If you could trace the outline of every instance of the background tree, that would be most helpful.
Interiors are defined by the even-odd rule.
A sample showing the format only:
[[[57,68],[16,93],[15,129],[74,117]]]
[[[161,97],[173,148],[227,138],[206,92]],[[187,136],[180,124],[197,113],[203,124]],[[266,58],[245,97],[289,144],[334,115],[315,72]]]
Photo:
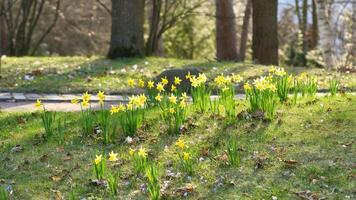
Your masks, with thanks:
[[[60,4],[60,0],[56,0],[55,3],[54,11],[52,11],[53,15],[54,15],[52,20],[48,20],[47,25],[48,23],[47,29],[39,36],[37,40],[33,40],[34,33],[38,27],[38,23],[43,13],[44,9],[52,8],[49,3],[47,6],[48,1],[42,0],[20,0],[16,1],[10,0],[2,0],[0,3],[0,10],[4,11],[2,15],[6,25],[6,31],[8,44],[7,46],[9,55],[18,56],[30,55],[34,55],[36,51],[45,38],[51,31],[54,27],[57,21],[59,13]]]
[[[252,8],[252,4],[251,0],[247,0],[243,18],[243,21],[241,35],[240,41],[239,60],[241,61],[245,61],[246,54],[247,48],[248,37],[250,20]]]
[[[235,14],[233,8],[233,0],[215,0],[216,8],[216,54],[217,60],[222,61],[238,61],[237,42],[237,38],[235,18]]]
[[[112,0],[112,7],[111,11],[112,17],[112,24],[111,33],[110,48],[108,54],[108,58],[129,57],[144,56],[144,39],[143,34],[144,14],[144,10],[145,0]]]
[[[331,69],[334,65],[334,55],[332,46],[333,40],[333,36],[331,28],[330,20],[327,7],[328,1],[326,0],[313,0],[316,1],[317,7],[318,18],[319,34],[320,40],[319,38],[321,52],[322,52],[324,63],[325,61],[325,67],[329,69]]]
[[[150,22],[149,30],[150,28],[148,38],[146,44],[146,55],[149,56],[156,52],[159,46],[159,44],[164,33],[176,26],[180,23],[187,19],[189,16],[193,15],[196,10],[206,1],[204,0],[150,0],[152,4],[152,13],[150,17],[149,24]]]
[[[278,65],[278,25],[277,16],[278,0],[252,0],[253,14],[253,43],[252,47],[253,51],[253,60],[258,63],[263,64],[270,65],[268,64]]]

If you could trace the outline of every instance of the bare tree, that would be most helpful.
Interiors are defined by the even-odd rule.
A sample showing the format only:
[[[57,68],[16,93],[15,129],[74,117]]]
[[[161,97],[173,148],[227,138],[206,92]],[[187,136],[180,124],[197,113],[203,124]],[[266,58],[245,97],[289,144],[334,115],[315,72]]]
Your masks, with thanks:
[[[253,43],[252,47],[253,51],[253,60],[258,63],[263,64],[270,65],[268,64],[278,65],[278,29],[277,16],[278,0],[252,0],[253,14]]]
[[[328,1],[324,0],[313,0],[316,2],[317,6],[318,19],[319,35],[320,39],[319,40],[324,62],[325,62],[325,66],[327,69],[331,69],[334,65],[334,54],[332,46],[333,40],[333,34],[331,28],[330,20],[330,16],[327,11],[328,11],[327,7]]]
[[[219,0],[215,0],[216,8],[216,54],[217,60],[222,61],[238,61],[237,42],[236,27],[235,18],[235,14],[233,8],[233,0],[225,0],[223,1]]]
[[[39,46],[54,27],[57,21],[59,13],[60,4],[60,0],[55,0],[54,15],[52,21],[49,21],[47,29],[34,41],[34,32],[36,29],[40,18],[43,13],[44,9],[52,8],[51,4],[46,6],[47,1],[43,0],[19,0],[15,2],[10,0],[3,0],[0,5],[1,9],[0,10],[7,10],[3,14],[6,26],[8,38],[8,51],[10,55],[20,56],[29,55],[34,55]]]
[[[355,43],[356,39],[356,2],[353,2],[352,7],[352,37],[353,44],[352,45],[352,54],[351,52],[352,62],[353,66],[356,67],[356,41]]]
[[[111,11],[112,21],[112,28],[111,33],[110,48],[108,54],[108,58],[129,57],[144,56],[144,43],[143,32],[144,14],[144,10],[145,0],[112,0],[112,7]]]
[[[251,18],[252,4],[251,0],[247,0],[246,5],[246,7],[244,13],[242,28],[240,43],[240,47],[239,58],[240,61],[244,61],[246,56],[247,45],[249,28],[250,18]]]
[[[190,0],[152,0],[152,14],[150,22],[150,29],[148,38],[146,44],[146,55],[152,55],[157,50],[159,41],[164,33],[178,24],[194,13],[194,11],[200,7],[204,2],[204,0],[198,0],[194,1]]]

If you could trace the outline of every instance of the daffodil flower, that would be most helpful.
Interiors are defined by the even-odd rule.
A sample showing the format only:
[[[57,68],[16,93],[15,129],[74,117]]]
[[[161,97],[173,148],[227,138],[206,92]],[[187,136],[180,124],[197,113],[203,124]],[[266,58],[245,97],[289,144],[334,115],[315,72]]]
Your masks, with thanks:
[[[37,99],[35,105],[36,108],[40,108],[43,104],[42,104],[41,100]]]
[[[118,157],[118,154],[113,152],[112,150],[109,154],[109,161],[113,162],[118,160],[117,155]]]
[[[94,162],[97,166],[102,160],[102,155],[96,155],[96,157],[94,161]]]
[[[174,77],[174,84],[176,85],[180,85],[180,84],[182,80],[178,77]]]

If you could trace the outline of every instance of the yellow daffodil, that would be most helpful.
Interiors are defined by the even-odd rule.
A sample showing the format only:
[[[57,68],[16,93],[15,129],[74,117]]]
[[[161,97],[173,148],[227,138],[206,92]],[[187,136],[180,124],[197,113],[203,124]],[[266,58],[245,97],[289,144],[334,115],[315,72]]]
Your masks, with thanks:
[[[112,105],[111,106],[110,112],[111,114],[112,115],[118,112],[118,108],[116,106]]]
[[[238,83],[242,81],[243,80],[241,76],[239,75],[235,75],[233,72],[231,78],[231,79],[234,83]]]
[[[251,85],[247,82],[244,84],[244,89],[247,91],[252,89]]]
[[[84,107],[88,107],[89,105],[89,101],[85,100],[82,101],[82,106]]]
[[[182,80],[178,77],[174,77],[174,84],[176,85],[180,85],[180,84]]]
[[[87,91],[83,94],[82,98],[84,102],[85,101],[89,102],[91,97],[91,96]]]
[[[271,66],[269,69],[269,73],[274,74],[276,72],[277,68],[275,66]]]
[[[175,109],[173,108],[169,108],[169,112],[172,114],[176,113],[175,112]]]
[[[40,108],[43,104],[42,104],[41,100],[37,99],[35,105],[36,108]]]
[[[147,100],[147,96],[146,98],[145,94],[142,94],[138,96],[138,106],[143,107],[145,104]]]
[[[177,89],[175,85],[171,85],[171,92],[175,92]]]
[[[133,88],[135,85],[135,81],[133,79],[129,79],[127,82],[130,87]]]
[[[94,161],[95,164],[97,165],[102,162],[102,155],[98,155],[100,156],[96,155],[96,157]]]
[[[118,157],[118,154],[113,152],[112,150],[109,154],[109,161],[113,162],[118,160],[117,155]]]
[[[145,149],[141,147],[138,152],[138,155],[141,157],[146,158],[147,157],[147,153],[146,149]]]
[[[171,103],[176,104],[177,102],[177,97],[172,94],[171,93],[171,97],[170,95],[168,98],[170,102]]]
[[[278,76],[282,76],[286,75],[286,73],[284,69],[282,68],[277,68],[275,72],[276,75]]]
[[[184,109],[186,106],[186,102],[183,100],[181,100],[179,104],[179,108]]]
[[[185,91],[183,94],[182,92],[180,99],[186,101],[188,100],[188,97]]]
[[[183,140],[182,139],[178,139],[178,141],[174,144],[177,146],[182,149],[186,148],[185,147],[185,144]]]
[[[129,151],[129,155],[133,156],[136,151],[135,149],[130,148]]]
[[[269,84],[268,87],[272,92],[275,92],[277,89],[275,84]]]
[[[188,160],[190,159],[190,154],[186,152],[183,152],[183,159],[187,161]]]
[[[138,84],[139,87],[144,88],[145,86],[145,81],[141,79],[139,79]]]
[[[150,90],[151,89],[154,87],[154,82],[150,80],[150,81],[147,82],[147,86]]]
[[[129,103],[126,105],[126,109],[129,110],[133,110],[133,104]]]
[[[223,74],[222,74],[218,76],[214,79],[214,81],[217,85],[221,87],[221,86],[225,85],[226,81],[225,76],[224,78]]]
[[[188,80],[191,80],[192,78],[192,76],[190,72],[188,72],[188,74],[184,77]]]
[[[120,103],[119,103],[117,107],[116,107],[118,111],[118,112],[125,111],[125,107],[124,104]]]
[[[167,77],[163,77],[165,78],[161,78],[161,81],[163,85],[167,85],[168,84],[168,80]]]
[[[163,83],[159,82],[161,83],[159,83],[156,85],[156,89],[160,92],[161,92],[165,91]]]
[[[71,103],[74,104],[78,104],[79,102],[80,101],[76,98],[75,98],[71,100]]]
[[[162,96],[160,94],[159,92],[155,98],[155,100],[157,100],[159,102],[163,101],[162,100]]]
[[[200,84],[206,83],[207,79],[206,75],[203,73],[199,73],[198,79]]]
[[[192,87],[196,88],[197,87],[199,86],[199,82],[197,78],[193,76],[190,80]]]
[[[99,99],[99,103],[102,104],[104,103],[106,97],[105,96],[104,92],[100,91],[99,91],[97,95],[98,99]]]

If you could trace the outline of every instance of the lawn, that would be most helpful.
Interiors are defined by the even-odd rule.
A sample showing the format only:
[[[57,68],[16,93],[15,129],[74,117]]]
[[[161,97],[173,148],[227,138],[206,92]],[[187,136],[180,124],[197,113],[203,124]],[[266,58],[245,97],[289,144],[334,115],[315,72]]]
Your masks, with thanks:
[[[31,57],[17,58],[7,57],[3,62],[0,83],[0,92],[25,92],[48,93],[82,93],[86,91],[95,92],[102,90],[109,94],[125,94],[135,92],[127,87],[127,80],[130,78],[142,78],[146,80],[154,78],[166,69],[190,67],[196,67],[206,74],[210,80],[214,77],[222,73],[227,74],[233,73],[242,75],[246,79],[252,79],[261,74],[267,70],[267,66],[254,65],[250,63],[224,63],[202,60],[188,60],[164,58],[126,59],[110,60],[100,57]],[[353,73],[340,73],[336,71],[331,72],[316,68],[299,68],[285,67],[288,72],[296,75],[305,70],[309,74],[318,77],[320,90],[328,90],[328,80],[331,78],[338,80],[341,84],[341,86],[353,91],[356,89],[356,80]]]
[[[350,94],[340,96],[305,98],[298,100],[297,105],[278,104],[277,115],[273,121],[254,119],[242,114],[236,120],[233,124],[226,124],[225,117],[211,112],[199,113],[190,106],[188,108],[188,118],[184,124],[185,128],[181,136],[166,134],[166,128],[160,119],[158,107],[148,108],[143,124],[139,129],[133,144],[126,143],[121,131],[118,131],[112,145],[103,145],[99,136],[82,137],[78,120],[80,113],[58,113],[57,119],[66,120],[67,124],[63,129],[63,137],[55,135],[48,140],[43,140],[42,135],[44,131],[41,123],[40,112],[28,113],[0,113],[0,184],[13,190],[13,199],[48,199],[52,198],[95,199],[113,199],[106,188],[92,185],[90,179],[94,179],[93,168],[93,160],[98,153],[119,152],[119,161],[108,164],[108,170],[120,172],[119,189],[119,197],[123,199],[147,199],[145,188],[146,179],[133,173],[131,158],[128,154],[129,148],[142,147],[149,149],[149,158],[161,164],[159,176],[163,196],[168,199],[316,199],[355,199],[356,177],[355,163],[356,97]],[[194,174],[190,176],[176,166],[177,156],[176,142],[179,137],[184,140],[191,150],[194,163]],[[227,164],[226,151],[228,142],[236,138],[241,158],[240,164],[234,167]],[[71,67],[61,69],[65,73],[73,73],[72,69],[83,66],[83,58],[77,58],[75,65],[71,57]],[[247,102],[239,99],[238,104],[239,111],[247,110]],[[72,84],[76,87],[85,76],[77,76]],[[19,80],[19,87],[13,90],[25,89],[30,86]],[[114,62],[107,65],[115,65],[118,72],[122,67],[122,62]],[[58,66],[48,60],[45,65],[54,67]],[[101,70],[106,71],[97,64],[95,75]],[[63,66],[69,61],[65,58],[61,58]],[[115,80],[117,75],[112,75],[110,81]],[[87,89],[85,84],[77,90]],[[126,62],[127,66],[138,62]],[[96,84],[103,81],[93,79]],[[153,68],[155,62],[149,59]],[[9,63],[5,69],[10,71]],[[21,146],[15,151],[15,145]],[[43,81],[47,76],[38,79]],[[26,70],[22,64],[21,70]],[[57,92],[54,88],[50,92]],[[41,84],[36,82],[31,85]],[[59,90],[63,89],[62,84]]]

